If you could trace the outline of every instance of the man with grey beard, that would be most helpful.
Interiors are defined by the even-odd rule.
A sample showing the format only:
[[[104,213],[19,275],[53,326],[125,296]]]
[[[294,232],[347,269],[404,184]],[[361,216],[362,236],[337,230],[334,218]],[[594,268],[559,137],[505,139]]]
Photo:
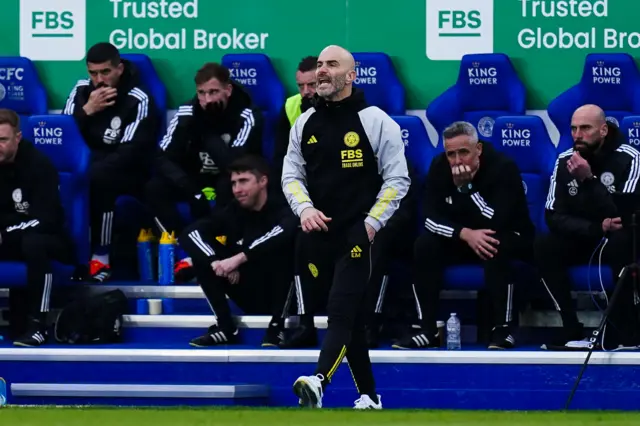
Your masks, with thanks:
[[[376,392],[365,332],[366,310],[365,296],[377,250],[372,250],[373,239],[395,213],[411,184],[399,125],[380,109],[367,105],[363,93],[352,86],[356,76],[354,58],[346,49],[330,45],[319,54],[316,72],[316,103],[297,119],[290,133],[290,140],[283,167],[282,186],[290,207],[300,218],[302,228],[297,247],[297,271],[310,270],[312,275],[298,275],[295,282],[303,325],[313,327],[313,317],[304,310],[313,303],[317,277],[333,276],[327,307],[329,325],[321,350],[316,370],[313,375],[299,377],[293,385],[301,406],[321,408],[324,391],[345,355],[361,397],[355,402],[355,409],[382,409],[382,403]]]

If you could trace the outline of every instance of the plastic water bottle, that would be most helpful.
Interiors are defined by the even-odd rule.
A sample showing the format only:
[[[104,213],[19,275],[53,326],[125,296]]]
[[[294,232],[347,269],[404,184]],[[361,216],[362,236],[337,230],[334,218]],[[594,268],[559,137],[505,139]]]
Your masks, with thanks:
[[[451,313],[451,316],[448,320],[446,324],[447,334],[447,350],[461,350],[461,323],[456,313]]]
[[[147,282],[153,281],[154,277],[152,254],[152,235],[146,230],[142,229],[139,234],[137,242],[138,262],[138,268],[140,281]]]
[[[174,283],[175,246],[176,243],[174,234],[168,234],[167,232],[163,232],[158,247],[158,281],[160,285],[170,285]]]

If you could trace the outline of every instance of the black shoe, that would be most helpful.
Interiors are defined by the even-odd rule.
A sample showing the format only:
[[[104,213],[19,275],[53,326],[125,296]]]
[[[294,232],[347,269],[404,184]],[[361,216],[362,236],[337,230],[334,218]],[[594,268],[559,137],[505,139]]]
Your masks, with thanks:
[[[311,328],[309,327],[301,326],[293,332],[293,334],[280,345],[281,348],[286,349],[311,348],[314,348],[318,346],[317,331],[315,327]]]
[[[27,347],[38,347],[46,343],[47,337],[46,332],[37,331],[33,331],[27,333],[13,342],[14,346]]]
[[[589,338],[584,336],[586,335],[582,322],[577,324],[563,327],[559,331],[561,334],[551,341],[551,343],[543,344],[540,348],[548,350],[588,350]],[[596,342],[596,348],[600,348],[600,342]]]
[[[439,333],[434,334],[420,331],[422,332],[408,334],[394,343],[391,348],[400,349],[415,349],[440,348]]]
[[[511,349],[515,347],[515,339],[511,333],[508,326],[493,327],[492,334],[490,344],[488,345],[488,349]]]
[[[267,330],[261,344],[262,347],[278,347],[284,343],[284,332],[280,327],[276,327],[270,326]]]
[[[238,338],[238,332],[237,328],[233,330],[224,330],[216,325],[209,327],[207,334],[196,338],[190,341],[189,345],[196,347],[208,347],[217,345],[232,344],[237,342]]]

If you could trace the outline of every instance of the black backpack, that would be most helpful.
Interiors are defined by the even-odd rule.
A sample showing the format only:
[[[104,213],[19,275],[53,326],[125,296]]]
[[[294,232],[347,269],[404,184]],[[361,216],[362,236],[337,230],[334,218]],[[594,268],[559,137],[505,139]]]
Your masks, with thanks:
[[[122,332],[123,316],[128,313],[128,300],[122,291],[118,289],[97,295],[79,298],[68,305],[60,312],[55,323],[54,335],[56,342],[72,344],[93,344],[116,343],[122,341]]]

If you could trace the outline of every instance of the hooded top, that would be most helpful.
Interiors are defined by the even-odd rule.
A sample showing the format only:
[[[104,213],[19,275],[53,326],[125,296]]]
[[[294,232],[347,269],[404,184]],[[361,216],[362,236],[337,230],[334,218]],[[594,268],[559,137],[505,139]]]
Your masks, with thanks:
[[[177,187],[190,194],[197,195],[206,185],[216,188],[216,193],[228,201],[231,195],[226,169],[235,159],[245,154],[262,155],[262,145],[263,121],[261,110],[253,105],[250,95],[237,83],[232,81],[232,91],[226,108],[222,110],[203,110],[199,103],[197,96],[180,106],[170,122],[166,133],[160,144],[160,154],[158,158],[159,172]]]
[[[586,158],[591,167],[593,178],[580,182],[568,172],[567,163],[576,150],[572,148],[560,154],[556,162],[550,182],[550,186],[545,208],[546,222],[551,232],[568,236],[596,239],[603,236],[602,224],[604,219],[620,217],[621,212],[614,199],[612,193],[638,194],[640,187],[638,183],[640,176],[640,152],[624,142],[624,137],[615,124],[607,122],[609,131],[601,148]]]

